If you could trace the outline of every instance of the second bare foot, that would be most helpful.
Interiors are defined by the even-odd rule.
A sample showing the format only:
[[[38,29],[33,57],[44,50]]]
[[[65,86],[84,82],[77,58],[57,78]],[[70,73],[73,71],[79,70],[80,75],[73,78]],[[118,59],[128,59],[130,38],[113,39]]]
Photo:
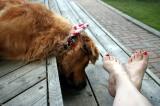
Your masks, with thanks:
[[[147,52],[145,51],[138,51],[132,55],[129,59],[127,64],[125,64],[126,69],[129,75],[131,80],[138,90],[142,89],[141,88],[141,86],[144,74],[147,68],[148,62],[148,57],[149,57]]]

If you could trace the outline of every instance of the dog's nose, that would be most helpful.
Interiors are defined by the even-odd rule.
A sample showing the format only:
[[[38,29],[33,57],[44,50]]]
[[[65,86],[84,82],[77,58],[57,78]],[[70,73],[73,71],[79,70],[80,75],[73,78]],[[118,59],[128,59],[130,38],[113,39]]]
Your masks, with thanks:
[[[87,84],[86,81],[84,81],[80,83],[75,87],[76,89],[77,90],[81,90],[86,87]]]

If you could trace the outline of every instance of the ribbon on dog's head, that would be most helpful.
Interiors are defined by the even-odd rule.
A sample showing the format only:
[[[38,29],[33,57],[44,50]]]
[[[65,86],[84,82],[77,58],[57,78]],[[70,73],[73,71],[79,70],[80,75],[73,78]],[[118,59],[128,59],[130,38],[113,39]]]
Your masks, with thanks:
[[[70,32],[71,36],[77,36],[78,35],[89,26],[86,22],[84,25],[84,22],[83,24],[73,25],[73,26]]]
[[[73,25],[68,38],[67,41],[67,46],[70,47],[74,47],[75,45],[76,40],[77,42],[77,37],[81,35],[79,34],[86,29],[89,25],[86,23],[81,23],[83,24]]]

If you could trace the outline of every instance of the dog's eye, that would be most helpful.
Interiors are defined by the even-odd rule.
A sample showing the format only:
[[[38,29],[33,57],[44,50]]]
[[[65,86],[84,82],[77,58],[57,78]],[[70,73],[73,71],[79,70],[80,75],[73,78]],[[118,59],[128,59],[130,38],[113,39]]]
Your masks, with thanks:
[[[88,52],[88,48],[86,44],[83,45],[83,49],[87,54]]]
[[[64,49],[68,49],[68,45],[66,44],[64,44]]]

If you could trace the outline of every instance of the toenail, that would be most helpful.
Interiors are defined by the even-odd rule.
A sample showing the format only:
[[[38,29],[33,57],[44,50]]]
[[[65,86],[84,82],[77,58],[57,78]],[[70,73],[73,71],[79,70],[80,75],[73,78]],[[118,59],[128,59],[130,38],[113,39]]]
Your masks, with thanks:
[[[148,54],[146,51],[142,53],[145,55],[149,55]]]

